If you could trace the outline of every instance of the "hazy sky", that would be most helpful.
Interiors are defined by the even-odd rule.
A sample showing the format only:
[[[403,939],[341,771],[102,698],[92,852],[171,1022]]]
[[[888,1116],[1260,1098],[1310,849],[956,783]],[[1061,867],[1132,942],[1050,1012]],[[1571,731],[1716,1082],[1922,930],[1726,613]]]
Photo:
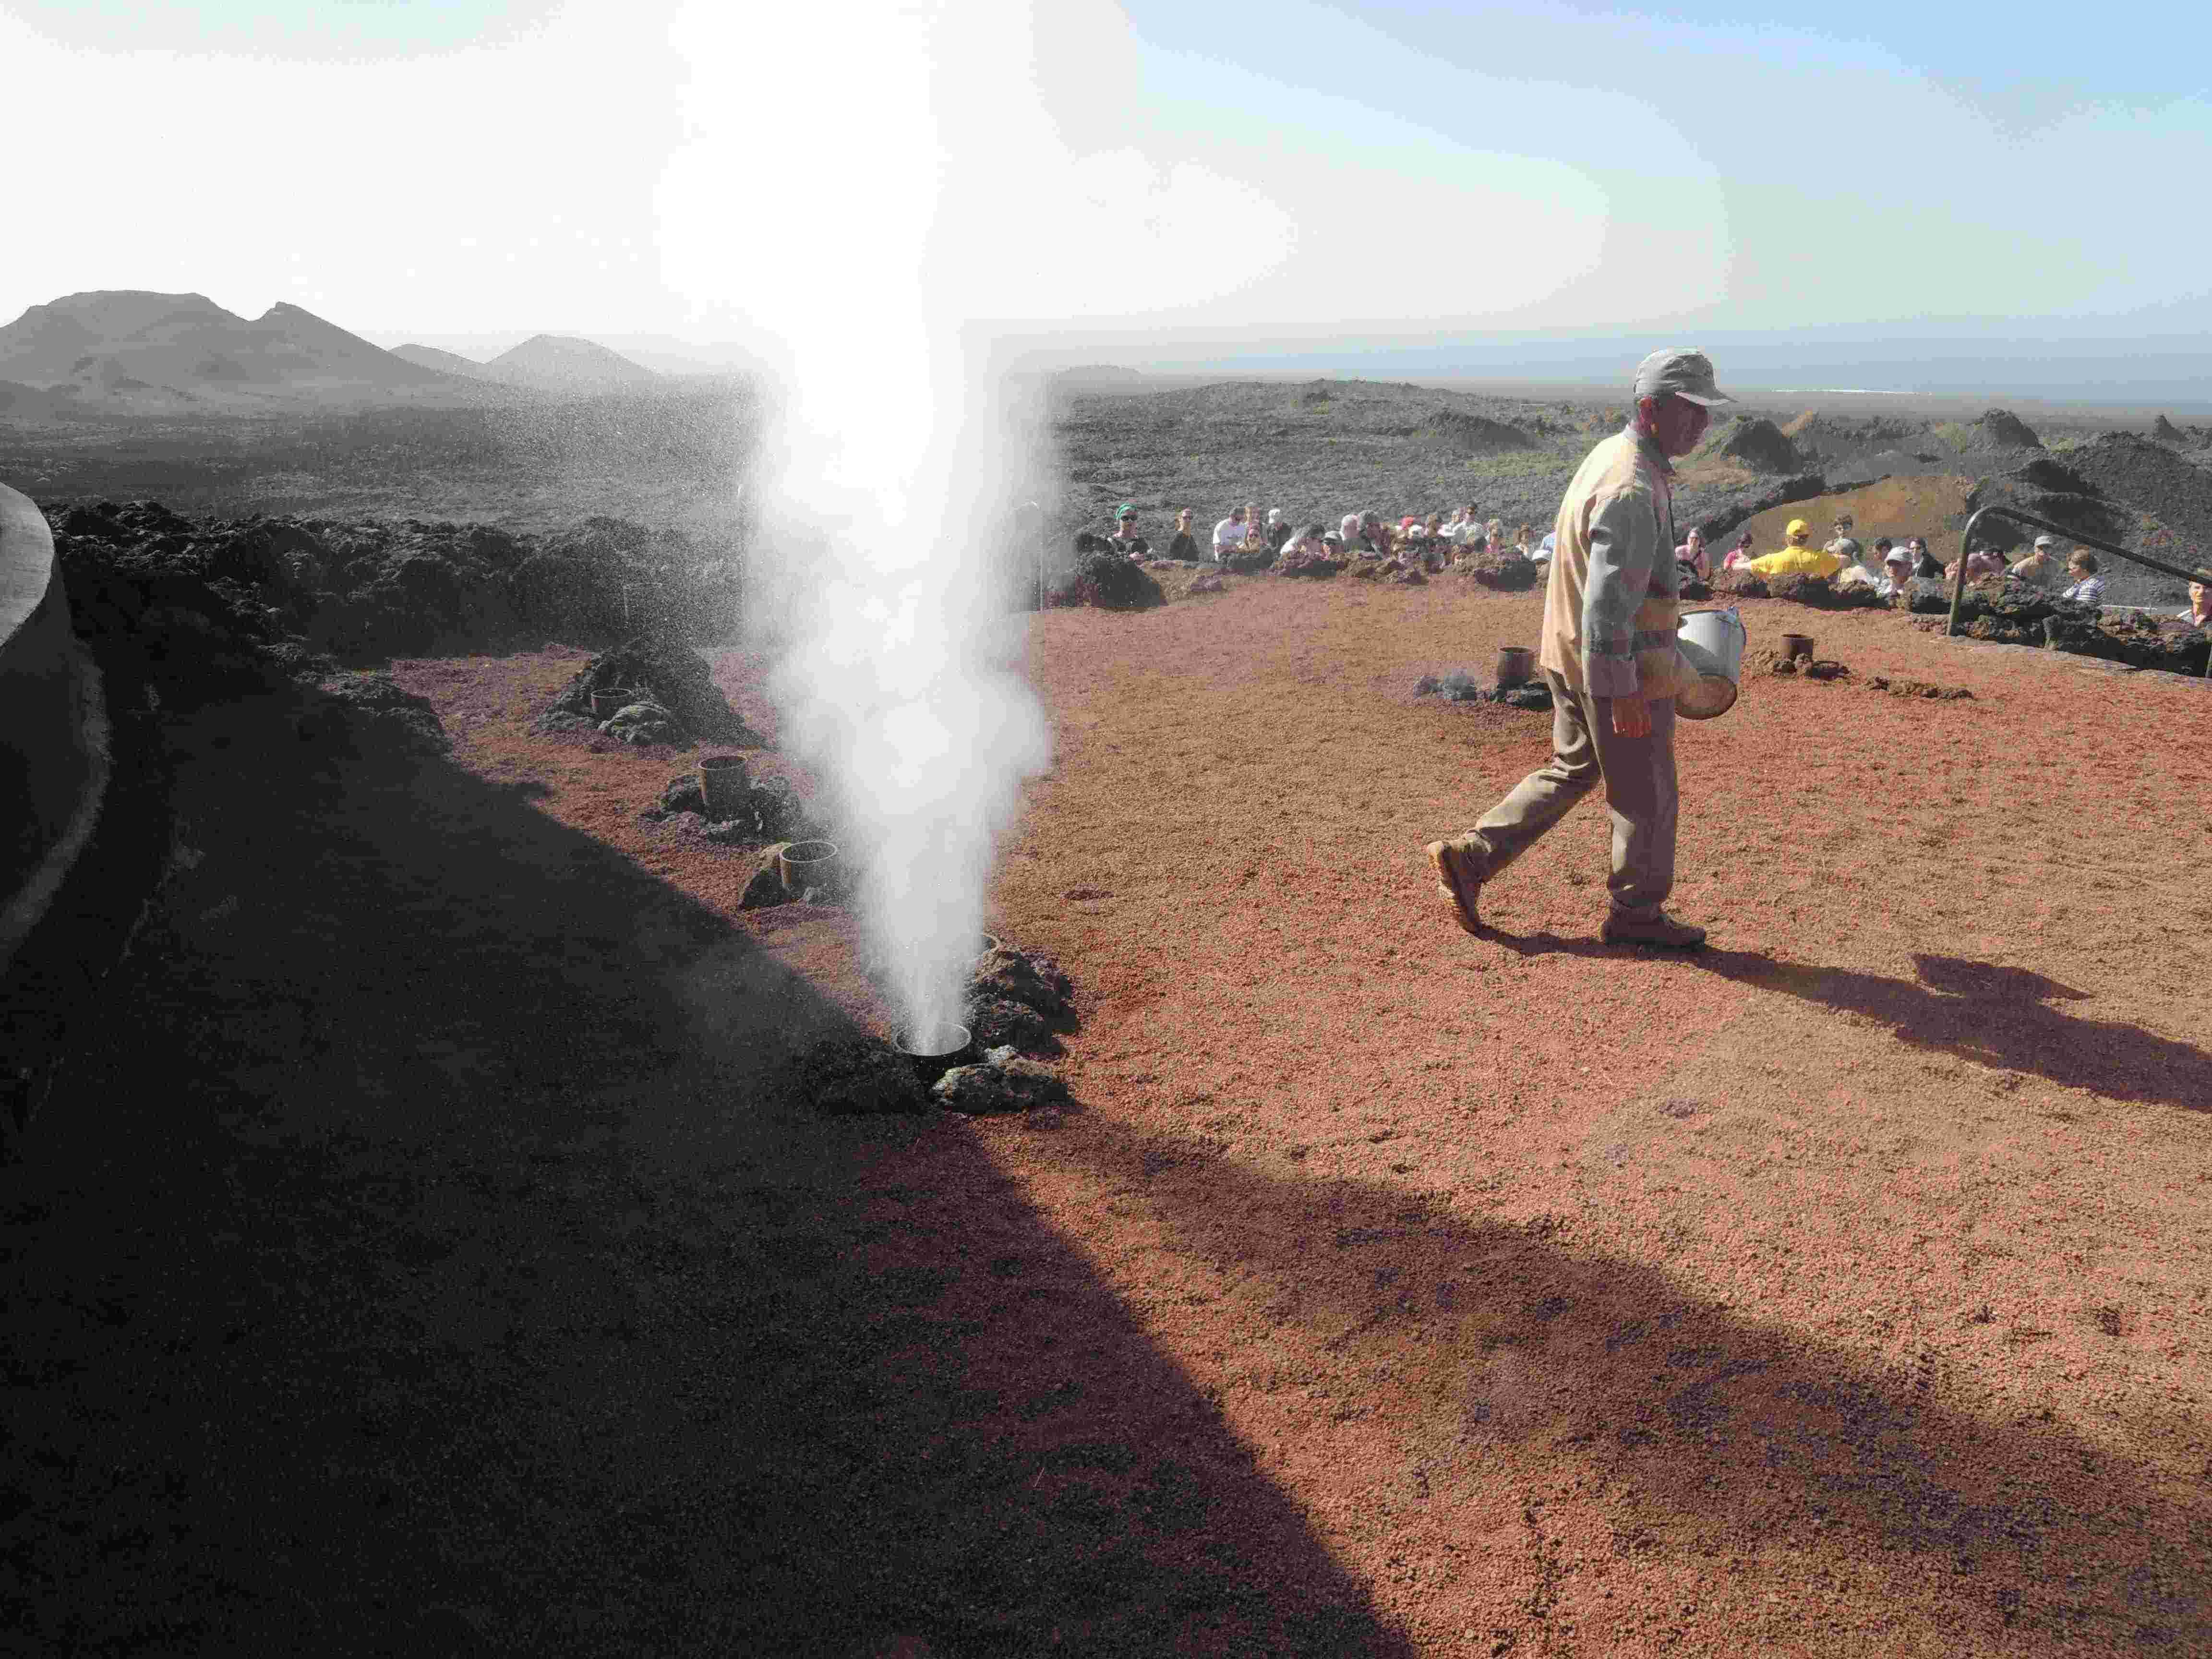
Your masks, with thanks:
[[[13,222],[0,272],[0,319],[64,292],[112,286],[198,291],[250,316],[283,298],[383,340],[566,332],[757,340],[789,306],[868,306],[878,250],[902,237],[933,234],[932,296],[978,316],[1150,340],[1404,339],[1447,330],[1625,331],[1655,325],[1755,330],[2000,317],[2164,334],[2212,325],[2212,227],[2197,209],[2212,168],[2212,108],[2196,24],[2178,33],[2165,9],[1867,3],[1801,8],[1678,0],[1663,17],[1573,3],[1511,6],[1167,0],[967,0],[932,18],[920,4],[574,0],[571,3],[0,0]]]

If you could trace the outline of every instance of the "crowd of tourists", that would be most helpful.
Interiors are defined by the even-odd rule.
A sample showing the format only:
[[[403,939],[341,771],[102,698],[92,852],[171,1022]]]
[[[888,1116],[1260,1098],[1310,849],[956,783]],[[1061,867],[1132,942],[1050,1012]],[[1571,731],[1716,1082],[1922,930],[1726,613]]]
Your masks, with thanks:
[[[1270,566],[1292,571],[1318,562],[1379,557],[1435,573],[1469,557],[1517,555],[1542,564],[1552,557],[1555,538],[1522,522],[1510,532],[1502,519],[1482,517],[1473,501],[1449,514],[1406,514],[1394,521],[1374,511],[1346,513],[1337,524],[1292,525],[1279,508],[1262,513],[1255,502],[1235,507],[1202,540],[1194,526],[1194,508],[1182,508],[1163,550],[1141,533],[1139,510],[1126,501],[1116,509],[1112,534],[1079,536],[1078,552],[1105,551],[1141,561],[1155,557],[1245,568]],[[1835,518],[1831,539],[1816,547],[1808,520],[1790,520],[1780,548],[1760,555],[1748,529],[1723,554],[1714,555],[1702,530],[1693,527],[1674,551],[1682,579],[1708,583],[1721,571],[1820,576],[1838,586],[1864,586],[1885,599],[1910,592],[1911,582],[1950,581],[1958,571],[1935,560],[1923,538],[1878,536],[1868,544],[1856,537],[1851,514]],[[2101,605],[2105,586],[2097,555],[2080,547],[2063,556],[2056,538],[2042,534],[2026,556],[2013,561],[1994,546],[1978,549],[1966,556],[1968,580],[2002,578],[2021,580],[2069,600]],[[2197,628],[2212,622],[2203,584],[2191,585],[2191,605],[2179,616]]]
[[[1405,514],[1394,522],[1375,511],[1347,513],[1334,526],[1319,521],[1295,526],[1280,509],[1269,509],[1263,516],[1256,502],[1236,507],[1213,526],[1210,537],[1202,542],[1194,526],[1194,508],[1181,509],[1164,548],[1157,552],[1140,530],[1139,509],[1127,501],[1117,507],[1111,535],[1079,537],[1078,552],[1106,551],[1140,561],[1154,557],[1249,568],[1256,562],[1292,568],[1317,561],[1345,562],[1359,558],[1394,559],[1435,571],[1476,554],[1517,555],[1540,562],[1549,557],[1553,538],[1536,538],[1532,526],[1524,522],[1510,532],[1502,519],[1480,517],[1476,503],[1467,503],[1451,514]]]
[[[1853,535],[1852,517],[1844,514],[1833,520],[1833,538],[1817,549],[1810,544],[1811,527],[1804,519],[1792,520],[1785,529],[1784,547],[1763,556],[1750,556],[1748,533],[1722,562],[1723,568],[1741,568],[1754,574],[1818,575],[1838,586],[1866,585],[1887,598],[1904,591],[1915,580],[1954,580],[1959,573],[1958,562],[1942,566],[1929,553],[1923,538],[1914,537],[1899,543],[1887,536],[1877,537],[1869,548]],[[1966,580],[2014,579],[2070,601],[2101,605],[2105,586],[2097,555],[2081,547],[2061,557],[2057,538],[2048,534],[2037,537],[2029,553],[2015,561],[1995,546],[1980,547],[1966,555]]]

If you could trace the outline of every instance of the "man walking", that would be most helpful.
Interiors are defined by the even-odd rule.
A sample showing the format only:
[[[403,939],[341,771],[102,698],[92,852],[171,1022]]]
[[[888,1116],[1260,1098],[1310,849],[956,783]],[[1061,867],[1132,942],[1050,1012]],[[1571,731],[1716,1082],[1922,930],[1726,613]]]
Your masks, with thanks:
[[[1538,664],[1554,699],[1554,754],[1462,836],[1427,846],[1441,899],[1466,932],[1479,932],[1478,894],[1601,781],[1613,827],[1605,941],[1694,948],[1705,942],[1705,930],[1674,921],[1663,909],[1674,880],[1677,810],[1673,696],[1697,678],[1676,647],[1678,575],[1672,514],[1673,459],[1689,453],[1705,434],[1711,405],[1734,401],[1717,392],[1709,358],[1692,349],[1656,351],[1638,368],[1631,423],[1593,449],[1571,483],[1557,517]]]

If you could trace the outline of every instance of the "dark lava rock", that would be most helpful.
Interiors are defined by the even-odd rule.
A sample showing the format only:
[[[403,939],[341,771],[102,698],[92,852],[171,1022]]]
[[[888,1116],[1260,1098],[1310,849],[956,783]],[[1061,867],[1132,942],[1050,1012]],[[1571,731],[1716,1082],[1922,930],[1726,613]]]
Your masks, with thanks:
[[[1004,997],[981,996],[970,999],[963,1017],[977,1045],[985,1048],[1008,1047],[1028,1053],[1056,1053],[1060,1046],[1045,1016],[1029,1006]]]
[[[1024,953],[1003,945],[978,957],[971,971],[969,995],[970,1003],[997,999],[1025,1006],[1050,1021],[1065,1020],[1073,1012],[1073,981],[1052,958],[1041,954]]]
[[[1273,568],[1279,561],[1279,550],[1264,545],[1255,548],[1250,547],[1231,553],[1224,560],[1220,568],[1237,574],[1252,574]],[[1199,591],[1194,584],[1193,591]]]
[[[1092,551],[1079,556],[1074,574],[1063,593],[1063,603],[1118,611],[1138,611],[1165,604],[1165,595],[1157,579],[1119,553]]]
[[[666,813],[695,812],[703,817],[706,811],[703,791],[698,775],[692,771],[672,777],[660,796],[660,809]]]
[[[2180,444],[2187,441],[2186,434],[2172,422],[2166,416],[2161,413],[2155,417],[2150,434],[2152,439],[2163,443]]]
[[[1462,560],[1458,568],[1478,584],[1495,592],[1524,592],[1534,587],[1545,574],[1542,565],[1509,550],[1494,555],[1485,550]]]
[[[2038,454],[2024,465],[2011,471],[2010,478],[2041,489],[2072,495],[2091,495],[2096,493],[2093,485],[2080,474],[2047,453]]]
[[[797,896],[788,891],[783,878],[780,856],[787,843],[777,842],[763,848],[758,866],[742,894],[739,904],[740,910],[775,907],[790,902]]]
[[[245,571],[192,524],[155,501],[50,512],[58,562],[76,633],[102,667],[111,703],[143,706],[149,690],[168,708],[187,709],[283,685],[302,665],[268,654],[285,641],[289,623],[283,596],[238,579]]]
[[[449,753],[451,742],[428,699],[404,690],[382,672],[338,673],[319,681],[315,695],[296,719],[296,728],[303,740],[332,740],[364,759],[428,758]]]
[[[592,695],[599,690],[633,689],[647,692],[690,739],[708,738],[738,746],[763,747],[766,742],[746,726],[714,682],[707,665],[691,647],[667,638],[639,638],[595,656],[568,683],[539,720],[540,729],[556,730],[556,716],[598,726],[592,707]]]
[[[1758,471],[1795,473],[1804,465],[1793,441],[1771,420],[1758,416],[1736,419],[1729,433],[1714,447],[1718,454]]]
[[[1887,608],[1887,603],[1870,584],[1856,582],[1838,585],[1828,579],[1816,576],[1785,575],[1765,578],[1770,597],[1788,599],[1815,608],[1831,611],[1857,609]]]
[[[2204,631],[2185,628],[2170,618],[2165,623],[2137,614],[2118,613],[2090,617],[2056,614],[2043,619],[2044,641],[2051,648],[2125,664],[2135,668],[2203,676],[2212,642]]]
[[[2204,554],[2189,550],[2212,547],[2212,470],[2177,454],[2165,446],[2129,433],[2109,433],[2067,452],[2067,465],[2098,494],[2153,517],[2180,539],[2181,545],[2169,550],[2148,541],[2144,550],[2171,562],[2191,566],[2203,561]]]
[[[603,723],[599,729],[626,744],[640,746],[682,746],[690,740],[668,709],[655,702],[646,700],[624,706]]]
[[[1884,676],[1872,676],[1866,682],[1869,688],[1888,695],[1935,700],[1971,700],[1974,693],[1965,688],[1948,688],[1911,678],[1899,678]]]
[[[704,562],[684,538],[600,517],[543,543],[486,526],[416,520],[350,522],[262,515],[193,521],[151,501],[53,508],[49,513],[74,607],[82,587],[90,633],[109,632],[148,608],[147,586],[166,580],[173,603],[195,584],[213,592],[189,606],[211,615],[219,609],[250,635],[295,635],[313,647],[351,658],[454,651],[514,643],[527,628],[576,638],[657,631],[687,639],[726,636],[731,569],[720,561]]]
[[[951,1068],[937,1081],[931,1092],[937,1103],[946,1109],[972,1115],[1020,1112],[1064,1103],[1069,1097],[1065,1083],[1048,1067],[1018,1054],[1010,1046],[990,1048],[981,1063]]]
[[[1556,705],[1549,686],[1538,682],[1501,689],[1496,695],[1498,702],[1515,708],[1530,712],[1552,712]]]
[[[1827,492],[1826,480],[1820,474],[1809,472],[1788,477],[1761,489],[1720,492],[1686,486],[1676,500],[1677,522],[1686,526],[1693,521],[1703,527],[1709,547],[1716,547],[1748,520],[1776,507],[1814,499]]]
[[[2025,422],[2005,410],[1993,408],[1984,412],[1969,428],[1973,435],[1971,447],[1978,449],[2043,449],[2041,440]]]
[[[824,1115],[848,1115],[918,1112],[927,1109],[929,1099],[909,1061],[884,1042],[863,1036],[842,1035],[817,1041],[797,1058],[793,1082],[801,1097]]]

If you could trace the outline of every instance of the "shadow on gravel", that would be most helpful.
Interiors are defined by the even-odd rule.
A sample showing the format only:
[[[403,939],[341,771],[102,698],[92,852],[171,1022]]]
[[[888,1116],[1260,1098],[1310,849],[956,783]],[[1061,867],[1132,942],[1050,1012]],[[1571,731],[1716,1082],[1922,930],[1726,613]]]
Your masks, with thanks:
[[[785,1085],[791,1043],[846,1021],[722,918],[504,790],[452,768],[311,770],[273,706],[184,735],[178,804],[204,861],[183,875],[112,984],[112,1036],[73,1055],[0,1188],[0,1289],[8,1307],[0,1519],[0,1646],[46,1652],[1012,1655],[1046,1650],[1394,1654],[1407,1651],[1185,1376],[952,1120],[818,1120]]]
[[[1332,1370],[1394,1378],[1414,1408],[1374,1428],[1401,1449],[1397,1465],[1367,1445],[1337,1449],[1376,1470],[1370,1504],[1383,1517],[1470,1501],[1482,1516],[1522,1480],[1536,1510],[1573,1477],[1606,1516],[1611,1548],[1568,1563],[1530,1538],[1540,1587],[1523,1609],[1538,1628],[1498,1631],[1499,1650],[1555,1637],[1540,1627],[1573,1574],[1689,1556],[1698,1576],[1719,1581],[1773,1551],[1778,1571],[1861,1600],[1871,1595],[1918,1638],[1954,1620],[2011,1650],[2205,1651],[2212,1636],[2205,1568],[2212,1515],[2203,1497],[2045,1418],[1996,1421],[1942,1400],[1942,1358],[1932,1346],[1887,1369],[1807,1336],[1692,1298],[1662,1269],[1578,1249],[1565,1216],[1516,1224],[1474,1220],[1389,1186],[1351,1180],[1278,1179],[1219,1155],[1218,1147],[1088,1124],[1067,1130],[1061,1164],[1092,1169],[1170,1251],[1208,1261],[1268,1308],[1279,1382],[1296,1387],[1297,1351],[1326,1352]],[[1828,1575],[1839,1565],[1880,1585],[1848,1592]]]
[[[1707,949],[1676,957],[1686,969],[1706,972],[1754,988],[1775,991],[1881,1021],[1903,1042],[1990,1066],[2026,1073],[2116,1099],[2146,1100],[2195,1111],[2212,1111],[2212,1053],[2124,1023],[2083,1018],[2052,1004],[2084,1000],[2089,995],[2027,970],[1936,955],[1915,954],[1915,980],[1782,961],[1759,952]],[[1486,927],[1484,937],[1524,957],[1555,954],[1608,959],[1629,954],[1631,949],[1542,932],[1517,936]]]

